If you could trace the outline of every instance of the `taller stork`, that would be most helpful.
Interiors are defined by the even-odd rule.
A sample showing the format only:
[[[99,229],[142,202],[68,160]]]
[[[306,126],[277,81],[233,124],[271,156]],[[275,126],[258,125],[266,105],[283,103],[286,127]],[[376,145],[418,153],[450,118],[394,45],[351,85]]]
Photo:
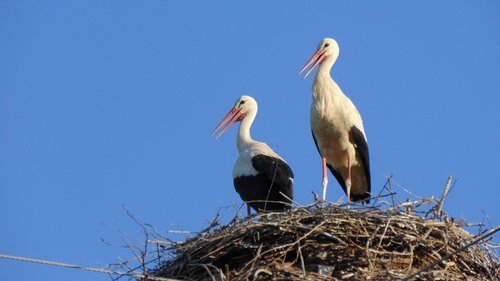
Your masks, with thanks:
[[[231,125],[237,121],[241,121],[238,131],[237,140],[237,147],[239,152],[239,156],[235,164],[233,171],[233,178],[234,186],[241,198],[247,205],[247,211],[250,216],[250,207],[257,211],[284,211],[291,208],[291,200],[293,200],[293,172],[286,162],[265,143],[256,141],[251,138],[250,131],[251,126],[256,116],[258,109],[257,103],[253,97],[243,95],[237,100],[234,106],[213,131],[212,135],[216,133],[227,121],[227,123],[217,136],[217,138],[224,134]]]
[[[369,153],[366,137],[361,116],[354,104],[341,90],[330,75],[330,71],[339,55],[339,47],[336,41],[330,38],[325,38],[319,44],[315,53],[306,63],[299,73],[303,73],[312,63],[313,65],[305,75],[304,79],[318,66],[312,89],[313,101],[310,108],[310,122],[314,141],[322,159],[323,177],[322,184],[323,188],[322,199],[326,201],[326,192],[328,181],[326,170],[327,166],[347,195],[348,201],[356,201],[369,202],[371,189]]]

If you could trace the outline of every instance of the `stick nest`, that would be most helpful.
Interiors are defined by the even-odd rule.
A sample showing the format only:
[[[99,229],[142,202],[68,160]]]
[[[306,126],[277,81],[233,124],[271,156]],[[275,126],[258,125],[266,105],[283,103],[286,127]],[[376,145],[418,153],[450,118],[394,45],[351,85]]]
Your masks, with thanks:
[[[162,263],[152,272],[154,276],[187,280],[371,280],[500,280],[499,258],[491,250],[492,244],[488,243],[484,233],[475,236],[462,229],[459,224],[445,220],[431,219],[416,215],[403,202],[402,206],[385,209],[374,207],[360,207],[349,209],[335,205],[324,207],[311,206],[298,208],[282,213],[266,213],[243,219],[236,219],[226,225],[214,224],[196,236],[169,248],[174,257]]]

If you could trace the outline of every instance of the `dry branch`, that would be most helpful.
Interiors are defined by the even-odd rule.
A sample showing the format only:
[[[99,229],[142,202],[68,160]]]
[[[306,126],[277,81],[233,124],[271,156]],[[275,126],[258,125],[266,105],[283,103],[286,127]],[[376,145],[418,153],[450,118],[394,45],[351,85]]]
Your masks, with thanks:
[[[151,273],[157,276],[187,280],[277,280],[401,280],[406,278],[422,280],[498,280],[500,276],[499,260],[492,250],[493,245],[488,241],[496,228],[482,235],[474,236],[451,222],[425,218],[407,211],[407,207],[417,208],[425,204],[443,202],[444,196],[438,202],[433,198],[407,202],[385,209],[370,206],[348,209],[333,205],[322,208],[314,206],[296,208],[284,213],[263,213],[248,219],[234,220],[228,225],[217,224],[194,237],[167,249],[176,254],[174,258],[160,264]]]

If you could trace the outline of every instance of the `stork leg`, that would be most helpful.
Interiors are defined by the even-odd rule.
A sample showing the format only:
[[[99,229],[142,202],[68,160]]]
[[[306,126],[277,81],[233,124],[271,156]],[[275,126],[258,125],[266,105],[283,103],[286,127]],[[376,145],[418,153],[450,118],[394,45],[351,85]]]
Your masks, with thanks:
[[[346,181],[347,197],[347,205],[349,209],[350,207],[350,200],[351,182],[351,168],[350,159],[348,156],[348,177]]]
[[[326,157],[323,156],[322,159],[322,169],[323,173],[322,186],[323,187],[322,194],[322,199],[324,203],[326,200],[326,192],[328,181],[327,172]]]

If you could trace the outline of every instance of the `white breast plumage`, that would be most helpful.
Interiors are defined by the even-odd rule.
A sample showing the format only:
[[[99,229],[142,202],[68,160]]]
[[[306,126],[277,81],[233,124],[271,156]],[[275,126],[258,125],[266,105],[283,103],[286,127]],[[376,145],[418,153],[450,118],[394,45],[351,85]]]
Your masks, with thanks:
[[[233,170],[233,178],[235,178],[241,176],[254,176],[258,174],[258,171],[253,167],[252,162],[252,155],[250,150],[243,150],[238,157]]]

